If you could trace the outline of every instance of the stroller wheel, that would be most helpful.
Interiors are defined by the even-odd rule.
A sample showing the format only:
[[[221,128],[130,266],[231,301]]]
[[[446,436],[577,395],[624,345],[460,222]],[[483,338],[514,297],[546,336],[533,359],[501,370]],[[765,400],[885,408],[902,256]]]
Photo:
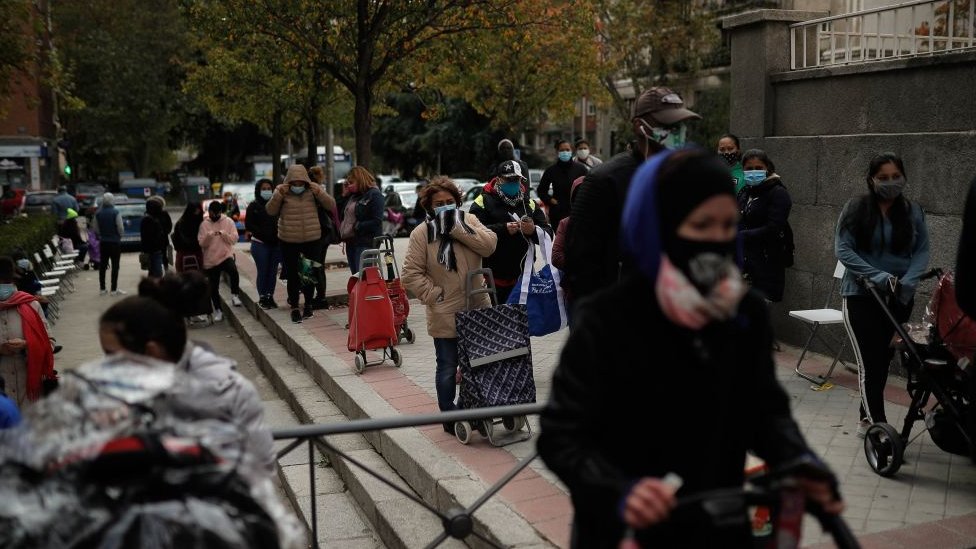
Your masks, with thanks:
[[[472,431],[470,423],[464,421],[460,422],[457,422],[454,424],[455,434],[459,442],[466,445],[470,442],[471,432]]]
[[[357,373],[362,373],[366,366],[366,362],[364,354],[358,353],[355,356],[355,365]]]
[[[394,366],[398,368],[402,366],[402,356],[399,351],[396,347],[390,347],[390,357],[394,364]]]
[[[904,443],[900,435],[894,427],[887,423],[875,423],[868,428],[864,440],[864,448],[866,459],[873,470],[881,476],[888,477],[895,475],[902,465],[904,456]]]
[[[415,334],[413,330],[409,328],[405,328],[404,331],[404,337],[407,343],[412,344],[415,342]]]

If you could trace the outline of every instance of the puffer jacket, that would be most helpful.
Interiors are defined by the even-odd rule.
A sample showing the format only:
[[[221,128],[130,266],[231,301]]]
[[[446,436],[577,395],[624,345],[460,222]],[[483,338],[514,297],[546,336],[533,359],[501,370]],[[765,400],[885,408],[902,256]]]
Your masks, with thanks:
[[[458,211],[458,220],[450,233],[453,240],[452,248],[456,257],[457,270],[449,271],[436,261],[440,240],[428,241],[428,224],[419,224],[411,233],[402,274],[403,284],[426,305],[428,334],[435,338],[457,338],[454,314],[466,308],[465,288],[467,272],[481,268],[483,258],[489,256],[494,252],[497,242],[496,234],[488,229],[474,216]],[[473,300],[472,307],[477,308],[491,305],[487,294],[480,294]],[[479,275],[473,282],[476,287],[481,287],[484,278]]]
[[[273,216],[278,216],[278,238],[284,243],[300,243],[318,241],[321,237],[321,228],[315,202],[317,201],[328,210],[333,210],[336,206],[335,201],[321,186],[310,182],[306,191],[298,195],[285,191],[285,185],[279,185],[265,207],[267,213]]]

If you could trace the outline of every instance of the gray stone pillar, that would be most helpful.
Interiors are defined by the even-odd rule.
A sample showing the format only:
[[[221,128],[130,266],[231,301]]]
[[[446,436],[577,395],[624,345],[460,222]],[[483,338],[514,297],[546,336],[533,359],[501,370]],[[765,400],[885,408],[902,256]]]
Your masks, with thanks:
[[[774,101],[774,89],[769,78],[770,74],[790,70],[790,25],[829,15],[823,12],[780,10],[758,10],[728,17],[722,20],[722,28],[730,35],[731,49],[731,92],[730,131],[743,138],[758,138],[771,135],[773,127]]]

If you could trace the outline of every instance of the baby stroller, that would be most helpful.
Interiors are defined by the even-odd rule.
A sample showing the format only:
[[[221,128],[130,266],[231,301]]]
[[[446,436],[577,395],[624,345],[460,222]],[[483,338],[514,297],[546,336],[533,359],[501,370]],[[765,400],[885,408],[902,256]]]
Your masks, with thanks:
[[[384,276],[394,311],[394,323],[397,331],[399,342],[406,342],[411,344],[415,343],[415,333],[408,327],[408,319],[410,307],[407,295],[400,278],[398,264],[395,257],[392,237],[388,236],[374,237],[374,248],[378,249],[385,265],[385,272]]]
[[[922,280],[939,276],[939,284],[927,307],[925,325],[910,331],[896,321],[877,285],[868,279],[859,280],[878,302],[895,327],[899,339],[896,348],[908,373],[907,391],[912,398],[901,433],[888,423],[875,423],[868,428],[864,441],[865,454],[870,467],[881,476],[890,477],[898,471],[903,462],[905,447],[910,441],[911,431],[915,421],[923,421],[934,443],[944,451],[970,457],[976,464],[976,378],[971,363],[976,346],[976,321],[965,316],[956,304],[952,273],[943,274],[938,268],[923,275]],[[926,410],[931,395],[935,397],[935,403]]]

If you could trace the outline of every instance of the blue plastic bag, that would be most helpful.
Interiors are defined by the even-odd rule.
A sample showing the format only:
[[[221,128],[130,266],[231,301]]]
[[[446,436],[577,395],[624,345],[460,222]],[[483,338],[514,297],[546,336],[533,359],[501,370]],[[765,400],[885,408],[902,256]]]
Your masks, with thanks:
[[[563,293],[560,284],[560,271],[551,265],[551,250],[552,240],[546,232],[538,227],[536,230],[545,264],[539,271],[534,271],[535,245],[530,247],[526,257],[523,272],[516,283],[515,288],[508,298],[507,304],[522,304],[527,306],[530,336],[543,336],[557,331],[567,326],[568,320]]]

